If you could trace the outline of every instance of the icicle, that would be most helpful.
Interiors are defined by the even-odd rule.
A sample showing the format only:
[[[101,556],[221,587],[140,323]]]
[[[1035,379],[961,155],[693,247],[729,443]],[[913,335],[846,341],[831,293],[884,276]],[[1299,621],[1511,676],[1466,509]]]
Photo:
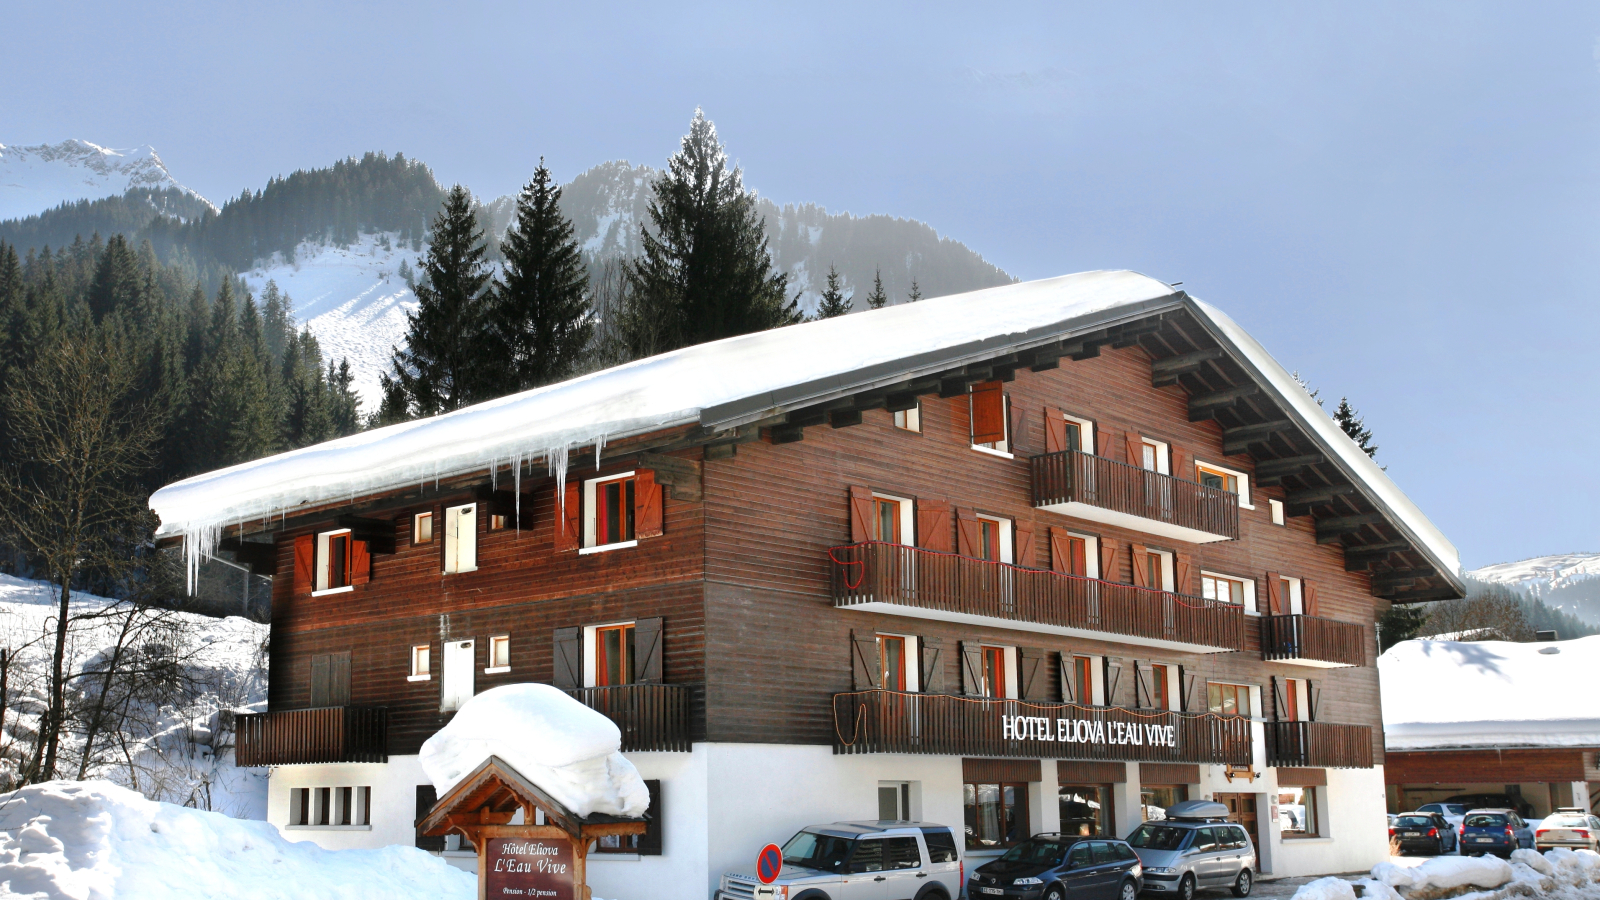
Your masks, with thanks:
[[[606,439],[606,435],[603,433],[596,438],[595,447],[595,468],[598,473],[600,467],[602,452],[604,448]]]
[[[515,496],[515,512],[517,519],[517,530],[520,535],[520,476],[522,465],[522,458],[521,451],[519,450],[513,454],[513,481]]]
[[[559,517],[558,521],[564,521],[565,513],[564,509],[565,479],[567,468],[569,447],[566,443],[547,451],[548,467],[556,482],[556,494],[558,505]]]

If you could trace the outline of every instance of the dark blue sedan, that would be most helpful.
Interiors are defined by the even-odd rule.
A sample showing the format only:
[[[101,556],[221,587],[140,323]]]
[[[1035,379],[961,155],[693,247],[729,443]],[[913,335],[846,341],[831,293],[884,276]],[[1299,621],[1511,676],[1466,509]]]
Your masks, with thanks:
[[[1513,850],[1520,848],[1533,848],[1534,836],[1531,829],[1516,812],[1508,809],[1476,809],[1468,812],[1463,821],[1460,832],[1460,852],[1464,855],[1479,856],[1489,852],[1509,859]]]
[[[1126,842],[1110,838],[1042,833],[1016,845],[1000,858],[978,867],[971,875],[967,887],[968,900],[1068,900],[1135,900],[1143,885],[1140,859]]]

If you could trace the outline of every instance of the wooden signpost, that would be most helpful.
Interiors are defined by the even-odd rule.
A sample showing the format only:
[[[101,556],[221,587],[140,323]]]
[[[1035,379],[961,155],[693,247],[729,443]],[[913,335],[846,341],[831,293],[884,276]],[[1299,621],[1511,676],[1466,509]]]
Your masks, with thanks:
[[[479,900],[504,900],[511,897],[544,900],[592,900],[586,881],[586,859],[589,845],[602,836],[644,834],[647,821],[596,814],[579,818],[499,758],[493,755],[436,802],[417,827],[427,836],[459,834],[477,849]],[[523,824],[510,824],[520,810]],[[536,824],[541,813],[545,824]]]

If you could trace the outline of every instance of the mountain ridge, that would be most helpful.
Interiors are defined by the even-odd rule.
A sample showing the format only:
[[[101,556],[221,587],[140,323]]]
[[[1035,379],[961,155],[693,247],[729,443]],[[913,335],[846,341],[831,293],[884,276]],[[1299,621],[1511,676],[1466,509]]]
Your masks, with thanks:
[[[174,188],[209,204],[201,195],[178,182],[151,145],[122,149],[105,147],[78,139],[69,139],[59,143],[22,146],[0,144],[0,221],[34,215],[67,203],[123,194],[131,190],[158,191]]]
[[[1488,583],[1501,584],[1523,591],[1551,608],[1571,614],[1592,625],[1600,626],[1600,552],[1579,552],[1536,557],[1486,566],[1466,573],[1469,578]]]

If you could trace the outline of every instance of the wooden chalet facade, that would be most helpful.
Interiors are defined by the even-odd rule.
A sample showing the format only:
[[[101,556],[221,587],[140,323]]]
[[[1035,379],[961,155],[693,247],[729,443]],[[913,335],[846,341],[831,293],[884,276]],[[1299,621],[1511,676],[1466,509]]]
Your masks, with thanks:
[[[1255,832],[1265,867],[1280,873],[1343,872],[1384,848],[1383,742],[1372,623],[1390,601],[1458,596],[1453,551],[1375,468],[1361,468],[1278,383],[1209,307],[1143,278],[1140,299],[1061,317],[1028,332],[964,343],[816,383],[700,408],[698,420],[609,437],[597,462],[593,446],[573,448],[561,483],[542,460],[487,468],[303,506],[227,530],[220,547],[274,577],[269,711],[240,723],[240,764],[272,766],[271,821],[331,847],[406,842],[432,796],[414,755],[471,694],[516,681],[550,682],[612,718],[653,793],[653,831],[590,856],[589,880],[599,894],[706,897],[720,874],[808,823],[887,816],[965,825],[974,860],[1029,832],[1086,829],[1122,834],[1177,798],[1225,800]],[[929,314],[965,315],[1007,300],[1006,288],[921,303]],[[832,321],[869,324],[875,311]]]

